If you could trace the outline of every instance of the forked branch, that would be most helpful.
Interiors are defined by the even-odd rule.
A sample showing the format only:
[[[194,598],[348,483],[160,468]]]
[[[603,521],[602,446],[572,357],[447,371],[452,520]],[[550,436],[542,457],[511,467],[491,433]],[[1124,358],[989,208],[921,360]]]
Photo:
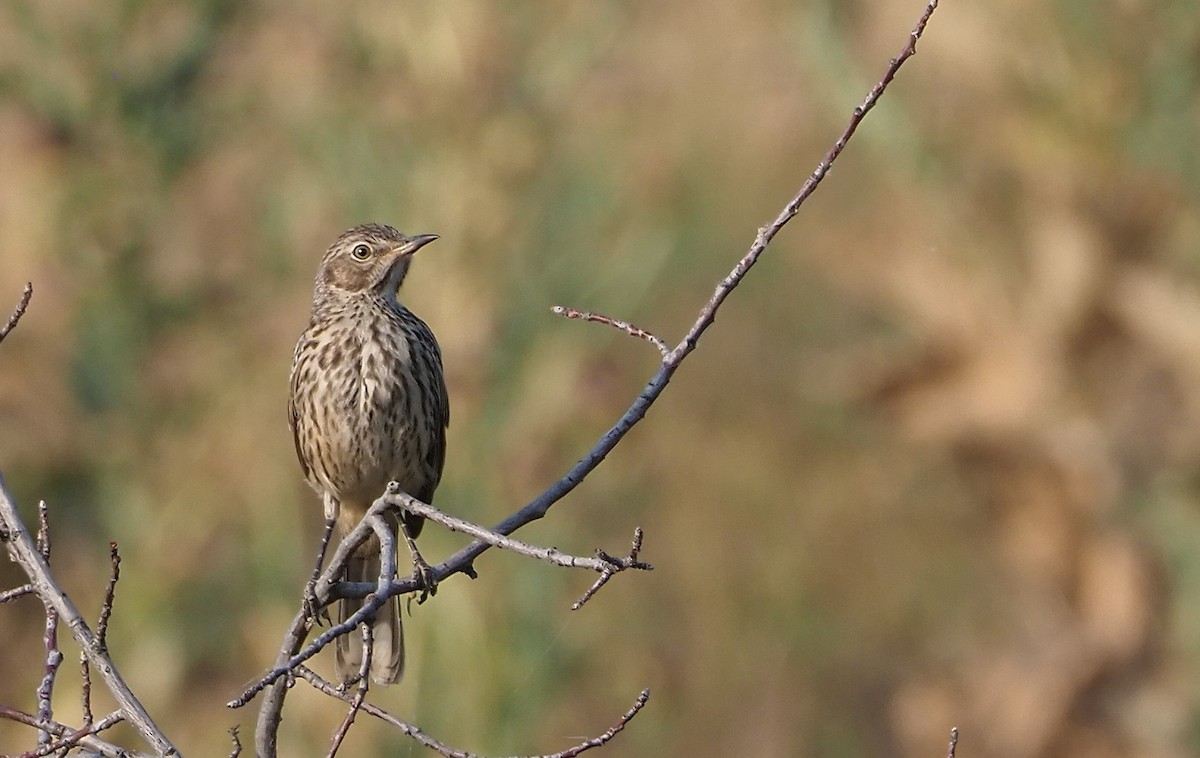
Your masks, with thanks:
[[[435,582],[459,573],[475,577],[474,560],[495,546],[561,565],[591,568],[601,575],[574,607],[580,607],[619,570],[650,568],[638,560],[642,537],[639,529],[628,557],[618,559],[599,551],[595,558],[565,556],[552,548],[540,548],[509,538],[514,531],[545,516],[549,510],[583,481],[646,414],[713,322],[720,307],[757,263],[772,240],[795,215],[827,175],[864,118],[872,110],[904,64],[914,53],[939,0],[929,0],[899,55],[891,60],[879,81],[853,111],[843,131],[796,194],[769,223],[758,229],[750,248],[719,283],[679,342],[671,349],[663,339],[627,321],[557,305],[554,312],[565,317],[601,323],[654,345],[662,357],[661,364],[629,407],[576,464],[536,498],[491,529],[449,517],[438,510],[391,489],[374,504],[366,519],[374,519],[379,508],[397,506],[452,529],[473,536],[476,540],[430,570]],[[230,706],[243,705],[260,690],[266,690],[260,712],[256,742],[260,755],[273,756],[287,679],[297,673],[313,682],[303,663],[313,646],[301,651],[310,613],[302,611],[292,623],[272,671]],[[321,606],[336,596],[363,596],[374,593],[363,609],[378,607],[383,601],[384,588],[364,584],[331,585],[338,572],[328,570],[310,586]],[[361,544],[369,528],[365,523],[354,530],[337,549],[330,565],[335,568],[348,552],[347,544]],[[423,583],[412,578],[392,583],[385,591],[388,595],[424,590]],[[321,636],[349,631],[338,626]],[[468,755],[451,749],[443,755]],[[405,726],[405,733],[413,734],[416,727]],[[371,713],[369,703],[361,707]]]

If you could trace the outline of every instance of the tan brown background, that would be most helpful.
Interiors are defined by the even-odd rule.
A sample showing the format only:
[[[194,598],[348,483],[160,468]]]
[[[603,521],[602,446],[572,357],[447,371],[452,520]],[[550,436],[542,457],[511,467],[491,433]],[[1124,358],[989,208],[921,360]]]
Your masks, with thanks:
[[[493,552],[412,615],[410,677],[378,700],[453,744],[488,754],[554,751],[605,728],[648,685],[652,703],[606,756],[942,756],[950,726],[963,728],[960,756],[1183,756],[1200,751],[1200,151],[1200,19],[1190,1],[953,3],[936,14],[925,41],[820,192],[771,248],[651,414],[585,486],[522,536],[576,552],[623,548],[635,524],[645,526],[650,575],[622,577],[576,615],[567,608],[591,578]],[[113,538],[125,559],[110,644],[128,679],[190,755],[226,755],[228,726],[254,718],[221,705],[268,663],[296,604],[318,531],[318,502],[302,483],[283,416],[290,351],[307,315],[311,278],[323,247],[344,228],[369,219],[443,236],[413,268],[406,299],[442,339],[455,408],[440,504],[455,514],[492,523],[521,505],[574,462],[636,395],[656,364],[652,349],[607,329],[554,318],[552,304],[605,311],[677,339],[720,277],[807,176],[917,19],[920,2],[565,2],[555,3],[14,0],[0,5],[0,301],[5,313],[27,279],[38,288],[28,316],[0,349],[0,467],[28,513],[45,497],[56,525],[55,564],[74,599],[95,614]],[[40,607],[29,599],[0,609],[0,701],[33,709],[40,659]],[[320,755],[342,708],[298,689],[285,715],[283,754]],[[421,753],[367,722],[348,748],[358,755]],[[0,753],[28,749],[32,733],[0,724]],[[437,558],[461,543],[430,528],[422,544]],[[76,709],[71,672],[60,681],[62,717]]]

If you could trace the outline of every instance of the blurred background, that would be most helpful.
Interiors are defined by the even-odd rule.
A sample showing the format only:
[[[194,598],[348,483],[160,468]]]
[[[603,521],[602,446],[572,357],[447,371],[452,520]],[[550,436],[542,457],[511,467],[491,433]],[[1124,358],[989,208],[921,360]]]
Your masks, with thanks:
[[[411,665],[403,686],[373,692],[378,702],[455,746],[486,754],[553,752],[606,729],[646,686],[651,704],[604,756],[939,756],[957,724],[961,756],[1180,756],[1200,753],[1200,23],[1191,0],[1017,3],[945,3],[925,40],[820,191],[775,242],[646,419],[581,488],[520,537],[573,552],[622,551],[639,524],[654,573],[622,576],[576,614],[568,608],[593,577],[491,551],[407,620]],[[284,416],[292,347],[308,316],[312,278],[322,251],[346,227],[369,220],[442,236],[414,265],[403,295],[442,340],[453,403],[447,468],[436,504],[459,516],[494,524],[562,475],[633,400],[658,363],[656,351],[611,329],[553,317],[553,304],[605,312],[678,340],[718,281],[804,181],[909,34],[921,1],[465,3],[10,0],[0,9],[0,310],[7,315],[27,280],[37,288],[28,315],[0,349],[0,468],[31,521],[40,498],[51,507],[56,571],[75,601],[94,618],[108,571],[107,541],[118,540],[124,560],[109,644],[126,677],[185,753],[227,755],[232,724],[252,735],[255,712],[222,706],[271,662],[311,564],[320,528],[319,503],[302,481]],[[29,598],[0,609],[0,702],[32,710],[41,664],[41,605]],[[344,708],[298,686],[284,714],[282,755],[322,755]],[[356,755],[422,755],[410,742],[361,716],[346,749]],[[76,649],[67,644],[57,713],[77,719]],[[421,539],[427,557],[440,559],[464,543],[431,527]],[[32,731],[0,723],[0,753],[32,748]],[[5,561],[0,585],[23,581]]]

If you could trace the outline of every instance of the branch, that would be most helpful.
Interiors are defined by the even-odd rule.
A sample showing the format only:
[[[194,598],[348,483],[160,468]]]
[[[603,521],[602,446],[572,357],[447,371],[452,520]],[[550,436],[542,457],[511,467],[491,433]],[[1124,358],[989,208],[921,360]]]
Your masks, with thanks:
[[[424,746],[448,758],[483,758],[479,755],[452,748],[429,735],[416,726],[399,718],[372,704],[363,702],[361,710],[392,725]],[[590,749],[602,746],[613,739],[642,709],[648,701],[650,694],[648,689],[644,689],[629,710],[620,717],[616,723],[602,734],[587,740],[561,752],[528,758],[572,758]],[[335,686],[305,666],[297,668],[297,673],[315,688],[327,695],[353,704],[355,697]]]
[[[22,569],[47,610],[48,617],[51,611],[67,623],[86,657],[97,670],[120,706],[122,713],[144,739],[161,755],[174,755],[178,752],[127,685],[107,652],[97,643],[97,639],[76,607],[55,580],[45,559],[21,520],[15,503],[0,474],[0,533],[10,556]]]
[[[664,358],[669,355],[670,349],[662,339],[647,331],[633,325],[628,322],[615,319],[604,315],[581,311],[563,306],[555,306],[550,310],[555,314],[571,319],[577,319],[604,324],[625,332],[631,336],[645,340],[657,348]]]
[[[33,290],[31,283],[27,283],[24,289],[22,296],[7,322],[3,327],[0,327],[0,342],[2,342],[17,324],[25,312],[32,296]]]
[[[597,558],[590,558],[566,554],[553,547],[545,548],[511,538],[504,534],[449,515],[402,492],[396,482],[391,482],[381,500],[383,505],[418,515],[456,532],[467,534],[482,542],[532,558],[567,568],[585,568],[601,573],[615,573],[625,569],[652,570],[651,564],[636,561],[630,562],[612,557],[602,551],[597,551]],[[412,590],[405,587],[395,594],[401,594]],[[340,596],[353,596],[346,592]],[[640,547],[640,536],[636,542]]]
[[[872,110],[906,61],[916,53],[916,46],[940,0],[930,0],[909,36],[905,47],[897,57],[892,59],[882,77],[852,114],[842,133],[796,194],[770,223],[760,228],[751,247],[717,285],[712,295],[700,309],[694,322],[677,345],[665,354],[659,367],[627,410],[570,470],[535,499],[494,527],[494,532],[505,535],[545,516],[549,509],[578,486],[605,458],[634,426],[643,419],[649,409],[664,391],[680,366],[696,347],[700,338],[714,322],[718,310],[758,261],[771,241],[795,215],[827,175],[866,115]],[[485,539],[478,539],[435,567],[435,573],[441,579],[457,573],[471,573],[474,560],[494,545]],[[638,336],[627,323],[599,316],[587,319],[609,324]]]
[[[759,229],[749,249],[718,284],[674,349],[660,338],[625,321],[556,305],[554,312],[567,317],[603,323],[656,346],[662,356],[661,363],[632,404],[570,470],[533,500],[490,530],[451,517],[392,488],[372,506],[366,518],[341,542],[325,572],[307,585],[319,609],[336,596],[357,597],[373,591],[368,583],[334,583],[350,552],[362,544],[373,525],[368,524],[386,508],[398,507],[474,537],[475,541],[431,569],[430,576],[437,582],[460,572],[474,578],[474,559],[495,546],[561,565],[588,567],[601,573],[600,578],[574,606],[580,607],[617,572],[630,568],[649,568],[637,560],[642,537],[639,529],[628,558],[616,559],[598,551],[595,559],[564,555],[555,549],[539,548],[507,537],[520,528],[545,516],[549,509],[577,487],[596,468],[634,426],[641,421],[714,321],[721,306],[756,264],[772,240],[795,215],[827,175],[865,117],[871,111],[904,64],[914,53],[939,0],[929,0],[900,55],[891,60],[881,79],[853,111],[844,130],[796,194],[770,222]],[[313,683],[315,675],[300,664],[335,636],[345,633],[381,604],[384,597],[428,589],[428,584],[415,578],[384,585],[382,576],[372,596],[351,619],[328,630],[307,648],[300,652],[310,622],[312,602],[302,609],[287,632],[273,670],[228,706],[241,707],[260,691],[266,689],[256,733],[256,747],[260,755],[275,756],[282,701],[291,678],[297,673]],[[420,733],[410,725],[394,720],[408,735]],[[448,749],[442,754],[455,757],[470,755]],[[374,707],[363,702],[362,709],[377,716]],[[645,703],[640,698],[630,717]]]
[[[0,593],[0,604],[6,603],[29,594],[34,594],[34,590],[32,584],[26,584]]]
[[[36,716],[4,705],[0,705],[0,718],[27,725],[48,732],[94,751],[107,758],[148,758],[148,754],[132,752],[92,736],[99,731],[99,724],[78,731],[58,722],[41,722]],[[54,750],[67,746],[62,743],[56,743]]]
[[[599,549],[595,558],[568,555],[554,548],[542,548],[493,532],[475,524],[451,516],[400,491],[393,481],[384,495],[377,499],[362,520],[340,543],[325,570],[306,585],[314,596],[306,598],[285,637],[274,666],[226,706],[232,708],[242,708],[260,692],[278,683],[286,684],[287,678],[301,665],[338,637],[353,631],[357,625],[370,616],[390,597],[425,590],[425,584],[417,576],[401,581],[389,581],[395,574],[395,540],[386,525],[385,516],[390,512],[408,512],[420,515],[455,531],[466,533],[508,550],[561,566],[590,569],[602,576],[573,608],[577,609],[614,575],[625,570],[651,570],[652,566],[636,558],[641,545],[641,529],[635,533],[634,548],[629,557],[617,558]],[[338,582],[347,561],[372,531],[381,543],[381,573],[377,584]],[[333,600],[344,597],[369,597],[362,607],[343,622],[331,626],[301,650],[311,618]],[[259,729],[277,729],[285,692],[280,687],[272,687],[260,710]],[[265,754],[266,737],[259,733],[258,751]],[[434,579],[441,579],[435,568]]]
[[[18,758],[38,758],[61,752],[65,754],[71,749],[82,744],[84,739],[105,730],[125,720],[123,713],[119,710],[111,713],[95,724],[89,724],[77,730],[69,730],[57,741],[47,741],[36,750],[21,754]],[[120,756],[127,756],[128,752],[118,748]],[[46,729],[41,731],[46,734]],[[45,720],[39,723],[47,723]],[[101,755],[105,754],[102,750]]]
[[[330,748],[327,754],[327,758],[335,758],[337,752],[344,740],[358,713],[363,707],[366,695],[369,689],[369,674],[372,655],[372,627],[365,624],[361,626],[363,653],[358,673],[358,684],[355,695],[350,699],[350,708],[334,735]]]

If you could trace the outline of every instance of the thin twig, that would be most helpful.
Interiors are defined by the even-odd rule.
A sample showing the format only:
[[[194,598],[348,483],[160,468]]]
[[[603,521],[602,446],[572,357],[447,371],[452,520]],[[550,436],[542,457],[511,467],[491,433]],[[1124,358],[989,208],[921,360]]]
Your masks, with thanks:
[[[0,327],[0,342],[2,342],[17,324],[25,312],[27,308],[33,293],[32,283],[28,282],[25,287],[21,297],[16,307],[3,327]]]
[[[363,543],[366,533],[373,530],[381,545],[381,572],[373,594],[366,595],[363,605],[343,622],[333,625],[301,650],[305,632],[305,612],[300,613],[299,623],[294,619],[274,667],[243,691],[240,696],[226,704],[228,708],[241,708],[259,693],[293,672],[299,665],[315,655],[336,638],[352,631],[361,623],[370,618],[392,596],[399,594],[394,588],[399,584],[388,579],[395,577],[396,543],[391,531],[380,516],[381,510],[373,507],[362,523],[344,539],[318,584],[318,598],[325,603],[330,597],[328,586],[332,576],[340,575],[346,558],[355,548],[345,549],[348,544]],[[282,692],[277,699],[270,702],[272,711],[265,714],[272,720],[279,719],[282,706]],[[268,704],[265,700],[259,715],[259,730],[264,722],[264,712]],[[420,588],[420,583],[410,578],[412,586],[411,592]],[[264,752],[256,734],[256,747],[260,754]],[[274,688],[269,696],[277,694]]]
[[[117,543],[110,540],[110,576],[106,587],[98,620],[95,638],[99,651],[107,653],[106,635],[115,599],[115,589],[120,577],[120,557]],[[84,725],[91,725],[93,717],[91,706],[91,669],[86,654],[80,653],[81,671],[81,705]]]
[[[34,590],[32,584],[26,584],[0,593],[0,604],[6,603],[29,594],[34,594]]]
[[[601,550],[597,550],[597,557],[608,565],[595,582],[571,607],[573,611],[578,610],[594,596],[616,573],[631,568],[653,568],[637,560],[641,549],[644,533],[641,527],[636,527],[630,550],[628,556],[624,558],[616,558]]]
[[[494,527],[493,532],[506,535],[545,516],[549,509],[577,487],[605,458],[634,426],[644,418],[648,410],[666,388],[681,364],[695,348],[700,338],[714,322],[718,310],[758,261],[771,241],[795,215],[828,173],[868,112],[872,110],[905,62],[915,53],[916,46],[938,4],[938,0],[930,0],[898,57],[891,60],[882,77],[852,114],[842,133],[796,194],[770,223],[759,229],[751,247],[718,284],[709,299],[700,309],[696,319],[675,348],[665,355],[660,366],[628,409],[570,470],[535,499]],[[486,539],[478,539],[435,567],[435,574],[442,580],[456,573],[466,573],[481,554],[494,546]]]
[[[75,734],[79,731],[58,722],[41,723],[35,715],[0,704],[0,718],[33,727],[50,731],[56,736],[63,737]],[[106,758],[149,758],[148,754],[130,751],[99,739],[93,736],[87,735],[77,740],[77,744],[99,753]],[[96,731],[94,727],[92,733]]]
[[[650,691],[646,687],[639,695],[632,706],[604,733],[577,745],[569,749],[544,758],[572,758],[590,749],[602,746],[611,740],[624,729],[637,714],[643,709],[650,697]]]
[[[361,710],[392,725],[424,746],[448,758],[482,758],[479,755],[455,749],[425,733],[419,728],[370,703],[363,702]],[[650,692],[644,688],[630,709],[621,716],[616,723],[602,734],[560,752],[528,758],[572,758],[586,751],[603,745],[612,740],[638,714],[648,701]],[[353,697],[323,678],[306,666],[299,666],[296,672],[318,690],[329,696],[349,702]]]
[[[565,306],[557,305],[550,308],[553,313],[571,319],[577,319],[604,324],[622,331],[633,337],[641,339],[655,346],[664,358],[670,353],[670,349],[664,340],[650,332],[635,326],[628,322],[616,319],[600,314],[585,311],[581,311]]]
[[[79,657],[80,659],[81,677],[81,704],[82,722],[84,726],[88,726],[92,724],[94,720],[91,701],[91,672],[89,663],[85,654],[81,652]]]
[[[947,758],[955,758],[959,735],[959,731],[957,727],[952,727],[950,735],[949,748],[948,746]]]
[[[56,677],[63,658],[58,645],[58,613],[52,608],[47,607],[45,613],[45,622],[43,639],[45,651],[44,673],[36,692],[38,704],[38,717],[40,722],[47,723],[53,720],[53,694]],[[51,543],[46,502],[41,500],[38,507],[39,525],[37,539],[38,549],[43,561],[49,563],[51,552]],[[43,749],[53,742],[53,736],[49,731],[40,730],[38,734],[39,749]]]
[[[228,730],[232,743],[232,749],[229,758],[239,758],[243,748],[240,739],[239,728],[236,724]]]
[[[313,571],[305,587],[303,603],[309,613],[314,624],[319,623],[322,609],[316,602],[316,589],[318,580],[321,574],[321,568],[325,558],[336,523],[336,518],[330,517],[326,520]]]
[[[58,613],[51,608],[47,608],[45,615],[44,643],[46,652],[43,676],[36,691],[38,704],[38,717],[40,722],[47,723],[53,720],[53,693],[56,676],[63,657],[58,647]],[[52,734],[45,730],[40,730],[38,736],[39,747],[43,747],[52,741]]]
[[[384,496],[380,500],[385,504],[422,517],[453,531],[470,535],[493,546],[556,565],[569,568],[583,568],[602,573],[613,570],[623,559],[608,559],[601,557],[592,558],[567,554],[553,547],[547,548],[537,546],[515,539],[473,523],[451,516],[428,504],[424,503],[401,491],[395,482],[390,482]],[[636,562],[622,567],[643,570],[653,569],[648,563]]]
[[[107,652],[106,636],[115,598],[115,589],[120,577],[120,566],[121,560],[118,549],[118,544],[114,541],[110,541],[110,576],[105,591],[96,630],[96,643],[100,652]]]
[[[59,739],[42,745],[36,750],[21,754],[18,758],[40,758],[60,751],[64,753],[77,746],[81,745],[85,738],[108,729],[124,720],[123,714],[118,710],[109,714],[98,722],[86,725],[77,730],[69,731]],[[121,755],[129,755],[122,750]]]
[[[330,749],[327,754],[327,758],[335,757],[364,702],[369,688],[369,675],[373,650],[373,636],[371,624],[362,624],[361,628],[363,652],[358,673],[358,681],[355,695],[350,702],[350,707],[346,715],[333,736]]]

